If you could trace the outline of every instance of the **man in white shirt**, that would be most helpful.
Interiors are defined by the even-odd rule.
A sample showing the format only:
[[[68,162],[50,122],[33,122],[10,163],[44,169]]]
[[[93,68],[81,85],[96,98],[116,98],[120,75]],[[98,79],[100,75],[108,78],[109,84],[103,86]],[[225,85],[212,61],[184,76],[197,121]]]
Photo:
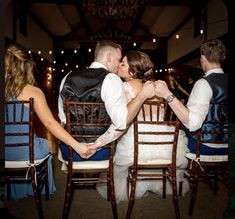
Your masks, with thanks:
[[[167,100],[170,106],[178,118],[183,124],[191,132],[195,131],[201,128],[206,117],[211,111],[210,107],[210,103],[221,103],[219,102],[228,103],[228,83],[227,74],[224,74],[221,64],[225,58],[225,48],[222,42],[217,39],[212,39],[214,40],[209,40],[202,44],[200,49],[201,55],[200,60],[202,69],[205,73],[204,77],[196,82],[190,94],[188,102],[186,107],[175,97],[168,88],[164,81],[160,81],[155,82],[156,86],[156,95],[163,98]],[[228,154],[228,145],[215,145],[201,145],[201,154],[205,154],[209,155],[214,154]],[[195,153],[195,142],[193,142],[193,139],[189,138],[189,148],[191,152]],[[226,116],[228,113],[226,110]]]
[[[95,61],[88,67],[90,68],[68,73],[62,81],[60,87],[60,93],[58,103],[59,113],[59,117],[63,123],[66,123],[63,100],[66,99],[64,98],[87,102],[104,102],[106,110],[108,113],[112,122],[116,129],[121,130],[125,129],[127,126],[133,119],[139,110],[143,102],[147,99],[155,95],[154,84],[153,82],[146,82],[141,91],[133,101],[127,105],[123,88],[123,81],[115,74],[122,58],[121,50],[121,46],[110,41],[101,41],[97,43],[95,54]],[[102,149],[95,154],[90,160],[98,160],[106,159],[108,156],[108,152],[102,153],[106,150]],[[63,159],[67,160],[67,151],[65,145],[59,146],[62,151]],[[78,154],[75,160],[81,160]]]

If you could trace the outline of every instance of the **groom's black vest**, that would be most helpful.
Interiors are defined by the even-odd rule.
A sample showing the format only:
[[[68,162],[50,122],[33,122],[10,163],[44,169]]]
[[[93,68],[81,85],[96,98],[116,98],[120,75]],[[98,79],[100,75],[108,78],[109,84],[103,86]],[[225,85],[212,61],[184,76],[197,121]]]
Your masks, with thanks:
[[[109,71],[103,68],[88,68],[83,70],[75,71],[71,72],[67,77],[64,84],[63,88],[60,94],[64,104],[64,112],[65,110],[65,99],[75,100],[81,102],[103,102],[101,98],[101,89],[104,79]],[[76,132],[80,134],[95,134],[100,135],[104,133],[107,129],[106,127],[101,127],[97,128],[91,127],[87,127],[83,126],[76,129]],[[74,112],[73,110],[70,110],[71,116],[73,119]],[[91,112],[86,109],[86,115],[89,116]],[[98,108],[93,111],[97,116],[100,114],[95,112],[99,110]],[[78,109],[78,113],[82,115],[81,110]],[[90,142],[93,140],[91,139],[88,141]]]
[[[213,131],[224,130],[228,133],[228,75],[226,74],[211,73],[211,74],[203,78],[209,83],[213,93],[212,97],[210,101],[209,109],[207,117],[207,122],[202,124],[201,130],[204,131]],[[223,139],[224,141],[228,139],[228,135],[216,135],[207,134],[202,136],[202,140],[219,140]],[[212,123],[209,122],[213,120],[227,122],[224,124],[217,124],[216,126]],[[191,136],[196,139],[195,132],[190,132],[190,136]]]

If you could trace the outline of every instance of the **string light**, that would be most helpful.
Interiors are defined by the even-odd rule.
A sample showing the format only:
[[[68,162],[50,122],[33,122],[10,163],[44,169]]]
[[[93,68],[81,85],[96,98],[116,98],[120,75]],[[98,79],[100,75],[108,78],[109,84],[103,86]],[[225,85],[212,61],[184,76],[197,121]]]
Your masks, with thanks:
[[[176,34],[176,39],[179,39],[179,34]]]
[[[133,44],[134,48],[136,45],[135,41]]]
[[[153,38],[153,43],[157,42],[156,41],[156,38]]]

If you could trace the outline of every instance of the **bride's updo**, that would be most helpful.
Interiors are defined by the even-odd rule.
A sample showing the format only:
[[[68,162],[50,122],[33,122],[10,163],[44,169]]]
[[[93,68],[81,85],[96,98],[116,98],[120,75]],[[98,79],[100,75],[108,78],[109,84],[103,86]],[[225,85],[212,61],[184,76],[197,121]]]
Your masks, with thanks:
[[[139,51],[130,51],[125,54],[125,55],[127,58],[128,63],[129,67],[129,72],[131,72],[133,73],[132,78],[139,79],[143,81],[141,82],[145,82],[154,78],[153,68],[154,66],[152,62],[147,54]]]

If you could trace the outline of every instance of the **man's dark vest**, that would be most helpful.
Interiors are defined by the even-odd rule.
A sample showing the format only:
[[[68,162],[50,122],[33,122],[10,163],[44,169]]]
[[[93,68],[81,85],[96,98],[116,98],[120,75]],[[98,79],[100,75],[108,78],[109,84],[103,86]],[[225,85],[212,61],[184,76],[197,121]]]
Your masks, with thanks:
[[[228,75],[226,74],[211,73],[211,74],[203,78],[209,83],[213,93],[212,97],[210,101],[209,109],[206,121],[208,121],[202,124],[201,130],[204,131],[214,131],[223,130],[228,131]],[[224,141],[228,139],[228,135],[215,135],[207,134],[202,136],[202,140],[219,140],[223,139]],[[226,124],[219,124],[215,125],[209,122],[213,120],[226,122]],[[195,132],[191,132],[190,135],[195,138]]]
[[[103,102],[101,98],[101,88],[104,80],[108,72],[106,69],[102,68],[88,68],[86,69],[72,72],[68,75],[66,79],[62,90],[60,94],[64,104],[65,100],[65,99],[76,100],[74,101],[85,102]],[[93,127],[77,127],[79,128],[75,131],[80,134],[84,133],[89,134],[96,134],[100,135],[104,133],[107,129],[106,127],[99,127],[101,128]],[[89,116],[90,111],[87,111],[85,115]],[[74,115],[74,111],[70,111],[71,114]],[[89,139],[89,143],[90,142],[94,141],[91,139]],[[98,108],[94,111],[95,114],[98,109]],[[98,112],[97,115],[99,115]]]

